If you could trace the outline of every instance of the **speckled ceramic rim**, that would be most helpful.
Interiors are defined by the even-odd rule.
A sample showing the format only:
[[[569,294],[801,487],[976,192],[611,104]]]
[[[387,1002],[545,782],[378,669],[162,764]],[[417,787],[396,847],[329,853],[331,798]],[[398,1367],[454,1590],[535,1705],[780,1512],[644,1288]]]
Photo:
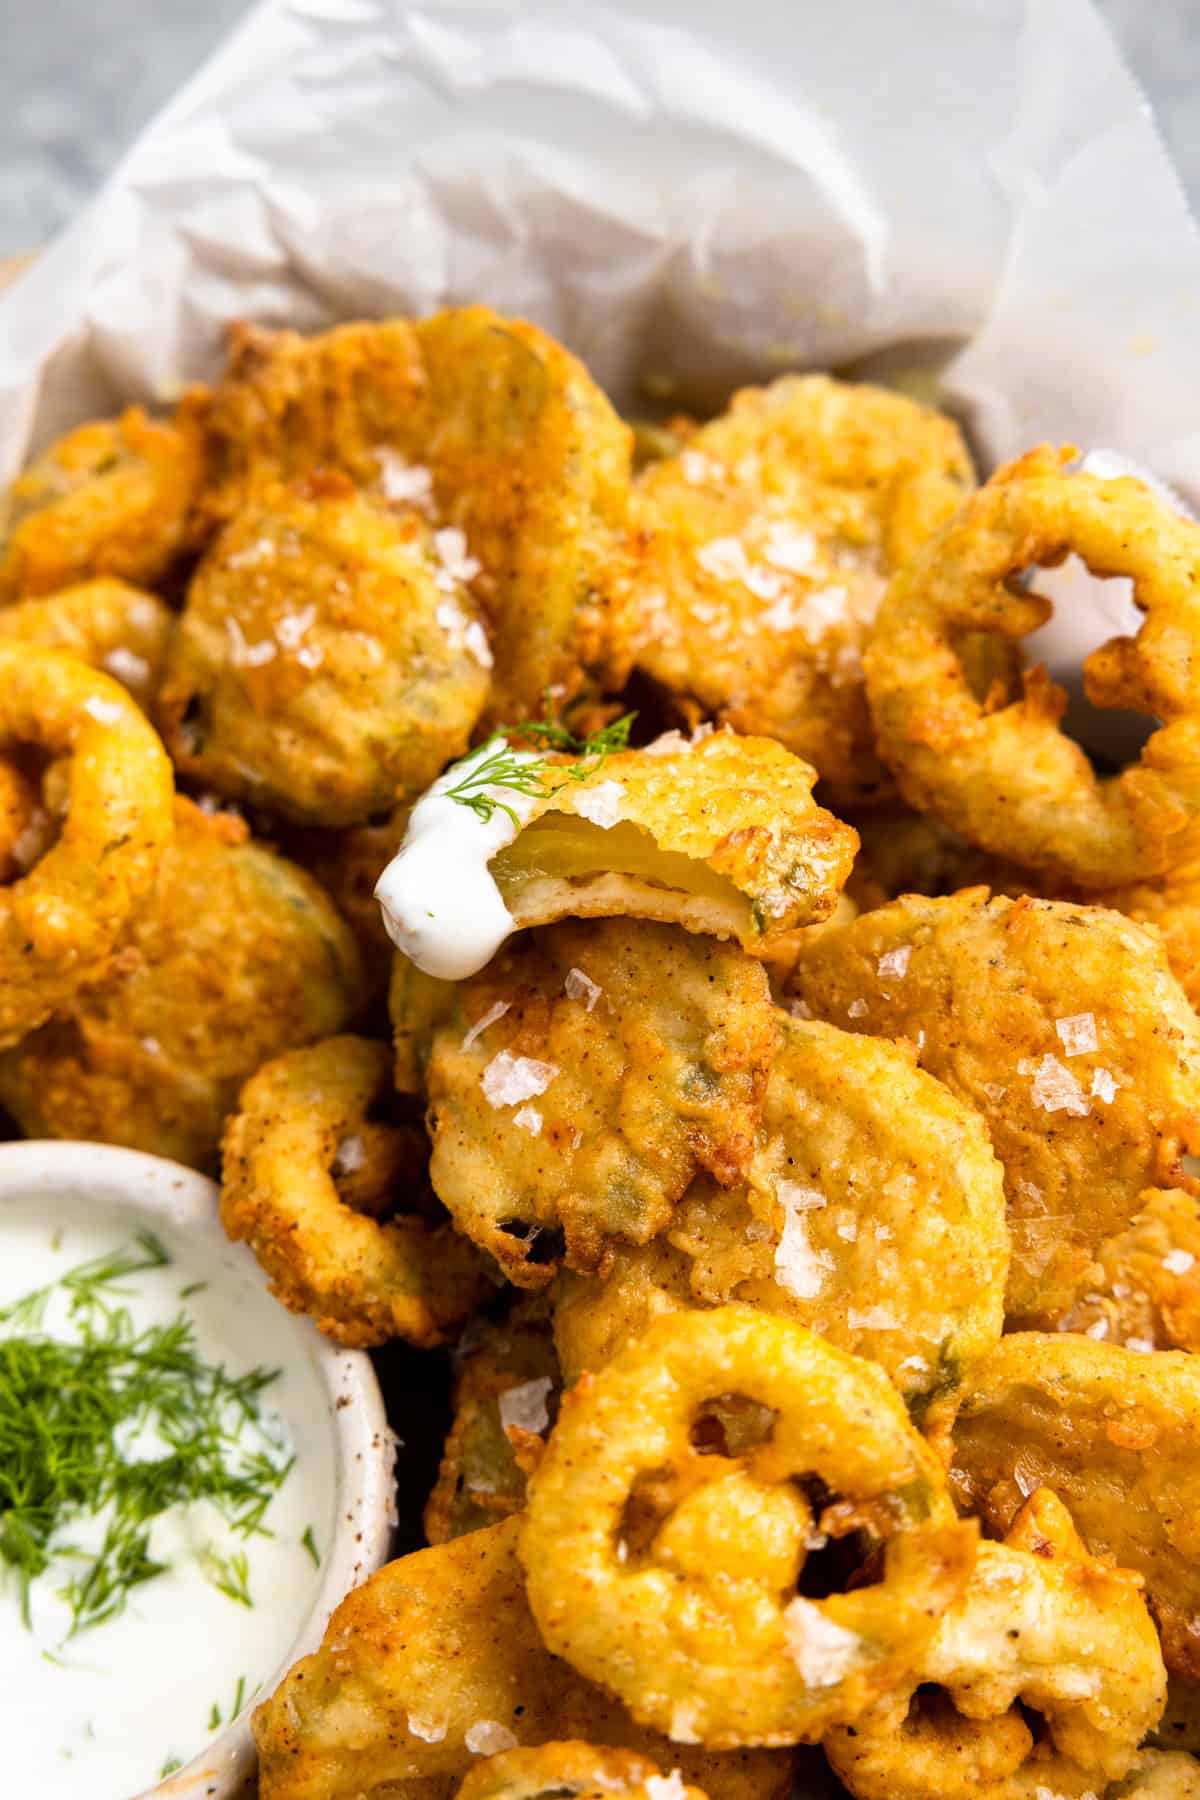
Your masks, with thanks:
[[[340,1349],[322,1337],[310,1322],[279,1309],[279,1342],[314,1366],[329,1398],[330,1435],[337,1455],[335,1526],[310,1614],[289,1652],[260,1691],[269,1694],[288,1665],[317,1646],[330,1613],[344,1595],[387,1559],[392,1529],[394,1445],[371,1361],[363,1352]],[[0,1204],[10,1198],[64,1194],[85,1187],[98,1199],[206,1240],[238,1258],[265,1291],[266,1281],[248,1249],[227,1244],[219,1221],[217,1185],[189,1168],[139,1152],[87,1142],[26,1142],[0,1145]],[[248,1711],[207,1744],[200,1755],[136,1800],[232,1800],[243,1793],[255,1767]]]

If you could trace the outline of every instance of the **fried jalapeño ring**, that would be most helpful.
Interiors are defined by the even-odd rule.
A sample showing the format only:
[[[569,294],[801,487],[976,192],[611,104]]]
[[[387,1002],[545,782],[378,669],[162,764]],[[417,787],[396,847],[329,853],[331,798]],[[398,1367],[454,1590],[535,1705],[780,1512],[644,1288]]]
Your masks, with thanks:
[[[367,1137],[370,1110],[390,1090],[390,1056],[385,1046],[345,1035],[282,1056],[265,1065],[242,1090],[240,1109],[225,1129],[221,1215],[230,1238],[247,1240],[271,1280],[272,1290],[290,1310],[310,1313],[324,1334],[351,1346],[373,1345],[398,1336],[420,1346],[441,1342],[486,1296],[491,1287],[477,1252],[449,1226],[438,1227],[419,1217],[401,1216],[383,1222],[346,1204],[338,1187],[339,1161],[353,1173],[370,1144],[379,1155],[378,1131]],[[402,1184],[422,1198],[421,1175],[410,1166]]]
[[[102,971],[136,905],[148,891],[172,834],[172,769],[158,738],[123,686],[66,654],[0,641],[0,749],[26,746],[64,764],[66,791],[65,815],[57,842],[16,882],[0,891],[0,1049],[17,1042]]]
[[[564,1397],[557,1426],[531,1483],[521,1546],[531,1608],[549,1649],[619,1697],[636,1718],[679,1740],[717,1749],[814,1741],[838,1722],[849,1722],[911,1674],[943,1613],[965,1585],[975,1556],[975,1526],[956,1521],[937,1460],[912,1427],[899,1396],[879,1369],[838,1350],[802,1327],[738,1306],[661,1318],[599,1374],[581,1379]],[[797,1591],[813,1528],[838,1539],[860,1531],[866,1552],[882,1557],[873,1584],[812,1601]],[[769,1435],[736,1458],[697,1450],[694,1429],[707,1403],[732,1393],[754,1401],[774,1418]]]
[[[1133,478],[1107,480],[1070,470],[1075,450],[1042,447],[1005,466],[893,577],[865,657],[868,693],[880,746],[910,804],[931,812],[983,848],[1092,890],[1164,874],[1200,847],[1200,696],[1193,668],[1200,639],[1200,528],[1168,508]],[[1133,709],[1162,720],[1136,765],[1109,779],[1098,779],[1083,751],[1058,731],[1063,699],[1040,669],[1028,675],[1022,700],[991,710],[973,696],[957,648],[963,634],[980,630],[1018,639],[1047,621],[1050,603],[1013,585],[1030,565],[1052,566],[1070,552],[1080,555],[1095,575],[1129,577],[1146,620],[1135,637],[1113,638],[1086,658],[1086,694],[1095,705]]]

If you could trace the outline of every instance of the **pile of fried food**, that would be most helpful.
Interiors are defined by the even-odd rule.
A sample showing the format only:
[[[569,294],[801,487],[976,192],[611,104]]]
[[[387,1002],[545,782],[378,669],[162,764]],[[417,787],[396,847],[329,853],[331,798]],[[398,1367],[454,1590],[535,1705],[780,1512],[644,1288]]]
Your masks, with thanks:
[[[957,426],[906,394],[805,374],[739,393],[722,417],[630,430],[576,360],[538,330],[475,308],[314,336],[237,327],[226,374],[157,421],[137,410],[74,430],[39,456],[0,501],[0,1100],[21,1132],[116,1141],[222,1171],[225,1228],[251,1245],[281,1300],[345,1345],[454,1345],[455,1411],[421,1549],[369,1578],[255,1716],[263,1800],[524,1800],[564,1796],[745,1800],[846,1790],[861,1800],[1184,1800],[1200,1788],[1200,1188],[1185,1167],[1200,1127],[1200,531],[1134,481],[1079,473],[1070,450],[1037,448],[978,487]],[[1062,697],[1019,647],[1050,610],[1027,573],[1071,555],[1132,583],[1145,623],[1087,659],[1089,697],[1158,721],[1137,765],[1103,776],[1059,729]],[[457,906],[501,905],[511,936],[459,980],[392,953],[372,893],[425,789],[468,752],[477,759],[438,790],[495,852],[447,864]]]

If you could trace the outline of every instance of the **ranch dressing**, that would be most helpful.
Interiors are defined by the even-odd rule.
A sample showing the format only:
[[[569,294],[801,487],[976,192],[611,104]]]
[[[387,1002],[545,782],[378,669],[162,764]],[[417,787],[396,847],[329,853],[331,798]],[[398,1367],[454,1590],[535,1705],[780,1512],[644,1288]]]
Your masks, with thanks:
[[[263,1535],[241,1536],[208,1499],[177,1506],[150,1521],[149,1555],[167,1570],[125,1590],[125,1604],[116,1617],[70,1636],[72,1611],[60,1592],[78,1564],[57,1560],[30,1585],[30,1626],[22,1620],[19,1580],[7,1562],[0,1563],[0,1717],[4,1729],[4,1793],[53,1800],[129,1800],[190,1759],[272,1680],[311,1609],[333,1526],[333,1481],[324,1396],[314,1370],[298,1365],[283,1371],[254,1398],[258,1416],[251,1426],[237,1426],[237,1443],[282,1465],[295,1458],[262,1514]],[[128,1309],[134,1331],[171,1324],[184,1312],[194,1328],[193,1353],[205,1365],[222,1365],[234,1379],[264,1363],[260,1314],[212,1251],[155,1228],[171,1262],[123,1278],[110,1304]],[[130,1246],[141,1220],[135,1212],[66,1202],[49,1217],[43,1202],[5,1207],[0,1309],[91,1260]],[[55,1286],[35,1330],[61,1343],[79,1342],[67,1295]],[[93,1554],[101,1544],[107,1515],[71,1520],[61,1537]],[[163,1455],[162,1438],[123,1445],[122,1458]],[[6,1323],[0,1328],[3,1338],[33,1336],[30,1326]],[[216,1584],[222,1574],[251,1604],[231,1597]]]
[[[435,978],[462,981],[485,966],[515,927],[487,865],[511,841],[539,804],[539,796],[524,794],[512,787],[477,783],[478,772],[499,747],[519,766],[542,762],[545,758],[534,752],[508,752],[502,740],[494,738],[454,765],[434,783],[413,810],[401,848],[385,869],[375,889],[389,937],[419,969]],[[488,819],[449,795],[469,782],[470,791],[493,803]]]

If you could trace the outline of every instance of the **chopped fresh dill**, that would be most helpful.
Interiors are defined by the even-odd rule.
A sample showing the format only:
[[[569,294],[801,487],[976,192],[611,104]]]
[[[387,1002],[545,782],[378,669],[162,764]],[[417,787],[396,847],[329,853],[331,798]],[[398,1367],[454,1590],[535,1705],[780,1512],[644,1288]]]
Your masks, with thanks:
[[[232,1723],[241,1713],[246,1697],[247,1677],[243,1674],[238,1680],[232,1704],[228,1712],[223,1715],[219,1703],[213,1702],[209,1712],[207,1729],[212,1732],[226,1722]]]
[[[159,1780],[164,1779],[178,1770],[183,1766],[180,1757],[173,1755],[168,1755],[159,1772]]]
[[[316,1543],[313,1528],[311,1524],[306,1527],[300,1541],[303,1547],[308,1553],[312,1560],[315,1567],[320,1568],[321,1564],[321,1558]]]
[[[209,1284],[206,1280],[197,1280],[182,1287],[178,1294],[179,1299],[187,1298],[206,1289]]]
[[[251,1610],[254,1604],[249,1588],[249,1567],[247,1553],[239,1551],[225,1557],[208,1545],[200,1554],[199,1559],[211,1584],[218,1590],[237,1603]]]
[[[600,730],[579,738],[553,716],[548,695],[544,719],[525,722],[513,728],[501,728],[468,760],[473,764],[447,793],[448,798],[471,809],[486,824],[497,809],[507,813],[516,826],[521,822],[514,808],[490,791],[499,788],[535,798],[550,798],[567,781],[585,781],[602,767],[608,756],[626,748],[636,713],[625,714]],[[522,740],[545,754],[531,760],[528,752],[513,752],[508,739]],[[550,763],[549,754],[571,755],[575,760],[568,765]]]
[[[263,1530],[263,1517],[293,1463],[260,1416],[260,1397],[279,1373],[260,1366],[239,1377],[201,1359],[187,1315],[139,1330],[122,1299],[129,1276],[170,1264],[168,1252],[152,1234],[143,1231],[131,1245],[81,1265],[0,1311],[0,1561],[15,1571],[23,1620],[31,1626],[31,1583],[50,1572],[62,1575],[56,1591],[71,1613],[64,1642],[119,1615],[133,1589],[162,1573],[166,1566],[151,1553],[151,1524],[172,1507],[206,1500],[243,1539]],[[209,1551],[217,1586],[240,1604],[250,1605],[248,1560],[243,1551],[224,1557]],[[48,1303],[57,1289],[66,1298],[73,1340],[47,1336],[43,1328]],[[86,1543],[75,1540],[75,1528],[91,1523]]]

